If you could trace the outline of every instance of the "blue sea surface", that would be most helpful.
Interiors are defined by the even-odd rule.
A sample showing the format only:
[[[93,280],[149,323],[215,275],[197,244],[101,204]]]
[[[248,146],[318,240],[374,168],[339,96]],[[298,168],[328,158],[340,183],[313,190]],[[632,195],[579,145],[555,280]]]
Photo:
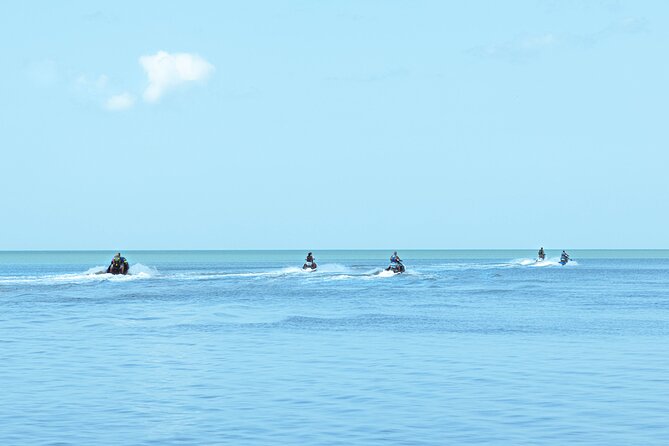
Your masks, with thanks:
[[[124,251],[131,265],[129,276],[101,275],[114,252],[0,252],[0,445],[203,445],[445,445],[491,444],[500,445],[669,445],[669,251],[573,251],[573,262],[561,267],[556,261],[560,252],[548,250],[549,261],[536,263],[533,251],[400,251],[408,272],[397,276],[385,271],[390,251],[314,251],[319,267],[315,272],[301,271],[305,251]]]

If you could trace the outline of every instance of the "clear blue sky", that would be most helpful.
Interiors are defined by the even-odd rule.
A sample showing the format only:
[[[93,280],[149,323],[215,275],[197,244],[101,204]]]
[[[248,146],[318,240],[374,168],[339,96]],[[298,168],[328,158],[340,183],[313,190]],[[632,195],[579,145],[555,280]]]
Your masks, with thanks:
[[[367,1],[137,2],[119,1],[96,7],[89,2],[9,2],[2,7],[0,34],[4,43],[0,76],[0,178],[2,215],[0,249],[518,248],[669,248],[669,141],[666,122],[669,99],[669,3],[661,1]],[[154,63],[160,54],[186,62],[182,71]]]

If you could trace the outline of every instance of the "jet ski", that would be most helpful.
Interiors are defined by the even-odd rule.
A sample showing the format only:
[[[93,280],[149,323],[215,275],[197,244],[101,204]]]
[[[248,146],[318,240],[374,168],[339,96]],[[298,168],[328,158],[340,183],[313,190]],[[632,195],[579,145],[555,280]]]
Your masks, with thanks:
[[[119,274],[123,275],[127,275],[128,273],[127,269],[122,271],[120,267],[115,267],[111,265],[107,268],[107,269],[106,273],[114,275],[119,275]]]
[[[306,262],[303,266],[303,270],[316,270],[317,268],[317,264],[314,262]]]
[[[391,271],[396,274],[404,273],[406,271],[405,266],[401,263],[391,263],[386,269],[386,271]]]
[[[312,270],[310,271],[316,270],[317,266],[315,259],[312,253],[313,252],[308,252],[307,256],[306,257],[305,262],[303,266],[303,270]]]
[[[119,266],[113,265],[111,265],[107,268],[106,273],[114,275],[119,275],[119,274],[123,275],[127,275],[128,273],[128,268],[126,264],[126,268],[122,269],[120,265]]]

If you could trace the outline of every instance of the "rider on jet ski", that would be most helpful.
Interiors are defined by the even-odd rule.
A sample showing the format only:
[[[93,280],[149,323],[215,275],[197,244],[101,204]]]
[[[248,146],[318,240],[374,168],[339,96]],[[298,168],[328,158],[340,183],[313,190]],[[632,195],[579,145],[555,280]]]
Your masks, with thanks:
[[[396,273],[404,272],[405,268],[400,258],[395,250],[393,254],[390,258],[390,264],[386,270],[389,271],[391,270]]]
[[[538,259],[541,261],[545,260],[545,254],[544,249],[542,246],[538,252]]]
[[[307,256],[306,257],[306,262],[303,266],[303,269],[316,269],[317,265],[316,266],[315,260],[312,254],[312,252],[308,252]]]
[[[563,249],[561,256],[560,263],[564,265],[565,264],[570,260],[570,258],[568,254]]]
[[[129,265],[127,260],[123,257],[122,257],[120,253],[116,253],[109,266],[106,273],[117,274],[122,274],[124,275],[128,273]]]

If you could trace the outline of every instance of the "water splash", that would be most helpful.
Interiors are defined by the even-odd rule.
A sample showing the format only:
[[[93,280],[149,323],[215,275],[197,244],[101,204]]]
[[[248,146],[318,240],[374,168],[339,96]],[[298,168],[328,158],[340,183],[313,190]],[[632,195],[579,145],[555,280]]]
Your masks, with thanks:
[[[127,275],[114,275],[106,273],[106,266],[97,266],[89,269],[81,273],[73,273],[21,276],[10,276],[0,277],[0,284],[39,284],[43,285],[56,284],[76,284],[106,281],[125,282],[155,277],[160,275],[156,269],[138,263],[129,266],[129,270]]]

